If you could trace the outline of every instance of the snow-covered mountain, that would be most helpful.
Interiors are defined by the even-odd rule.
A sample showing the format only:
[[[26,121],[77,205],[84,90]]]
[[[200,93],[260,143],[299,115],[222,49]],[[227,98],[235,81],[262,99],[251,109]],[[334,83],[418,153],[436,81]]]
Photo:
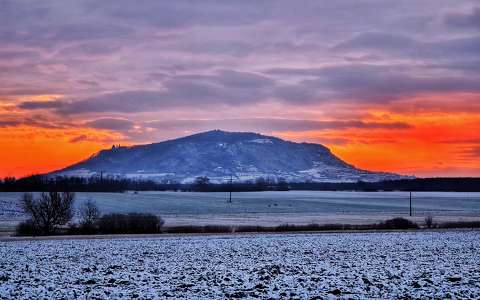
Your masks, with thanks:
[[[322,145],[309,143],[298,143],[287,141],[274,137],[245,132],[227,132],[219,130],[215,130],[157,143],[127,147],[115,146],[107,150],[102,150],[88,159],[58,171],[51,173],[51,175],[73,176],[93,176],[101,173],[105,176],[117,176],[142,179],[151,179],[156,181],[189,183],[199,176],[208,176],[211,182],[224,182],[230,180],[231,175],[235,181],[243,181],[254,180],[261,177],[265,178],[278,179],[282,178],[290,182],[331,182],[376,181],[388,179],[398,179],[403,177],[397,174],[374,172],[358,169],[335,156],[329,149]]]

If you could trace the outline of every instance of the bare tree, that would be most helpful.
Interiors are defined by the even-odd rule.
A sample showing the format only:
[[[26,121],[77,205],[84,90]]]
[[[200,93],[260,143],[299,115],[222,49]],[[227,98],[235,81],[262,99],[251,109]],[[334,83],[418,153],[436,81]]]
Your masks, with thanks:
[[[197,176],[194,182],[194,189],[197,191],[207,191],[208,186],[210,183],[210,179],[206,176],[199,176],[198,178]]]
[[[93,227],[95,222],[100,216],[100,211],[98,207],[94,201],[90,199],[89,199],[85,202],[84,202],[80,209],[80,214],[82,219],[81,222],[82,227],[87,228],[91,228]]]
[[[433,217],[430,215],[429,215],[425,217],[425,224],[427,227],[428,228],[432,228],[433,224]]]
[[[26,214],[30,215],[31,221],[43,234],[50,234],[55,230],[56,226],[64,225],[72,219],[73,213],[73,206],[75,194],[71,192],[50,192],[48,193],[42,193],[39,199],[35,199],[31,193],[25,193],[21,200],[22,207]]]

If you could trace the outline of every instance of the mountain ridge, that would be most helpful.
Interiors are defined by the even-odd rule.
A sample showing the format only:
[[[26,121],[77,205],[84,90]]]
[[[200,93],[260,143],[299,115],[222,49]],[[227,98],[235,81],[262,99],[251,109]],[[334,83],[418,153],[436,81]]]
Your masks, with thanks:
[[[244,182],[253,181],[260,177],[278,180],[282,179],[292,182],[336,182],[375,181],[406,178],[400,175],[382,172],[375,172],[359,169],[335,156],[328,148],[320,144],[310,143],[300,143],[284,140],[277,137],[250,132],[228,132],[217,129],[156,143],[130,146],[114,146],[110,149],[101,150],[87,159],[49,174],[56,176],[72,176],[87,177],[102,174],[109,176],[154,180],[161,182],[175,182],[186,183],[193,182],[197,176],[208,176],[212,182],[225,182],[232,176],[235,180]]]

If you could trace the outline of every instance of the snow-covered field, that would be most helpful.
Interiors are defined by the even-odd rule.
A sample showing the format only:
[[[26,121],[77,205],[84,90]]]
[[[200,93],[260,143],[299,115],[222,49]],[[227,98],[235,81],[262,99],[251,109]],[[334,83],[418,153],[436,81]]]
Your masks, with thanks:
[[[380,222],[388,218],[399,216],[408,218],[409,206],[409,194],[404,192],[330,192],[308,191],[289,191],[287,192],[265,192],[233,193],[233,203],[227,203],[228,194],[224,193],[149,192],[131,193],[76,193],[77,206],[88,199],[94,199],[103,213],[116,212],[147,212],[159,215],[166,220],[166,226],[181,225],[199,225],[216,224],[239,225],[248,224],[269,226],[287,223],[293,224],[324,223],[346,223],[355,224]],[[433,215],[436,222],[480,219],[480,193],[458,193],[424,192],[422,193],[413,193],[414,222],[423,223],[425,215]],[[0,226],[11,230],[16,223],[25,218],[18,203],[22,193],[0,193]]]
[[[480,299],[480,232],[476,231],[460,232],[413,232],[273,235],[205,236],[124,239],[86,240],[17,241],[0,243],[0,299],[20,298],[172,298],[195,299],[256,298],[291,299],[353,298],[465,298]]]

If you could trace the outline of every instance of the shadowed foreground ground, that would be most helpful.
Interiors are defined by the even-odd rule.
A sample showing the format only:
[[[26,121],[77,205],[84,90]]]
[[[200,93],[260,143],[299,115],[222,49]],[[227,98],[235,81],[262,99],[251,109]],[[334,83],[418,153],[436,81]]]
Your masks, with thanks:
[[[480,273],[477,267],[480,262],[480,231],[453,231],[448,232],[417,232],[298,234],[211,236],[171,236],[163,238],[143,238],[120,239],[20,241],[0,243],[0,256],[4,258],[0,263],[0,297],[9,298],[29,297],[70,298],[82,296],[105,298],[196,298],[213,299],[236,298],[275,298],[310,299],[316,297],[330,297],[353,298],[437,297],[480,298]]]

